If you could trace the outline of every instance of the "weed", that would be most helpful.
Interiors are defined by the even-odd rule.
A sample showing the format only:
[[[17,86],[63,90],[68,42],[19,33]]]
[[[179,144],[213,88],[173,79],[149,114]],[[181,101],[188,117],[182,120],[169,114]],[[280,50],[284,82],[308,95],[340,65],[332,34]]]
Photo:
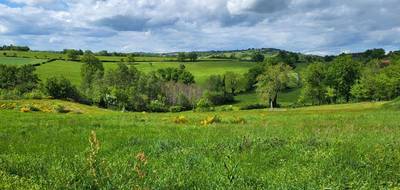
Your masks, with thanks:
[[[247,123],[247,122],[244,118],[235,116],[233,120],[231,120],[231,123],[234,124],[242,124],[243,125]]]
[[[203,120],[201,122],[202,125],[208,125],[216,123],[220,123],[221,121],[220,117],[217,115],[213,115],[215,116],[209,116]]]
[[[177,124],[186,124],[188,121],[185,116],[181,116],[183,115],[179,116],[173,118],[173,122]]]

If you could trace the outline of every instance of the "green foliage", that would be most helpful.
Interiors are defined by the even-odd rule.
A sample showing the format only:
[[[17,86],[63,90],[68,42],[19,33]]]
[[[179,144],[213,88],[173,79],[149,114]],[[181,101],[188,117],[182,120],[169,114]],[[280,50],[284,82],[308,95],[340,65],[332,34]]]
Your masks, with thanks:
[[[210,75],[208,79],[206,81],[206,88],[208,91],[219,92],[224,92],[225,90],[225,82],[223,76],[219,75]]]
[[[184,62],[186,59],[187,58],[186,53],[182,52],[180,52],[179,54],[178,52],[177,59],[179,62]]]
[[[340,56],[334,60],[329,66],[327,72],[327,78],[329,86],[335,90],[338,98],[343,100],[349,102],[351,97],[351,93],[350,91],[352,86],[360,76],[360,64],[352,59],[351,56]]]
[[[188,71],[183,67],[177,68],[173,68],[169,67],[164,69],[159,69],[157,72],[160,78],[165,81],[168,82],[166,81],[180,82],[184,84],[193,84],[195,83],[194,76]]]
[[[163,101],[157,100],[152,100],[149,105],[149,107],[150,111],[155,112],[166,112],[168,111],[167,107]]]
[[[265,65],[263,64],[257,64],[257,65],[249,69],[247,73],[244,74],[244,77],[246,80],[247,81],[245,87],[246,91],[250,91],[255,89],[257,81],[257,77],[263,73]]]
[[[31,49],[27,46],[18,46],[14,45],[10,44],[12,45],[2,45],[4,46],[0,47],[0,50],[5,50],[20,51],[28,51]]]
[[[265,68],[265,72],[257,78],[257,91],[261,98],[264,102],[268,102],[272,108],[277,106],[277,102],[276,102],[279,91],[280,92],[285,89],[288,85],[291,79],[290,74],[292,72],[292,68],[289,66],[285,64],[279,63],[281,64],[274,65],[270,65]]]
[[[211,111],[212,109],[213,104],[212,103],[208,98],[204,97],[200,99],[199,100],[196,104],[196,111]]]
[[[39,81],[37,74],[35,72],[35,67],[31,65],[24,65],[20,67],[1,65],[0,63],[0,89],[5,89],[9,90],[14,89],[18,90],[21,93],[25,93],[30,91],[34,89],[37,85]]]
[[[244,89],[245,81],[239,74],[232,72],[229,71],[224,74],[225,91],[233,95],[237,95],[236,94]]]
[[[393,100],[392,101],[385,104],[384,105],[385,108],[388,109],[400,110],[400,95],[399,97]]]
[[[82,56],[81,60],[84,64],[81,67],[81,76],[82,80],[81,84],[81,88],[87,93],[92,89],[94,83],[98,80],[102,78],[104,74],[104,68],[102,62],[96,57],[91,53],[86,53]]]
[[[296,68],[296,63],[300,62],[299,61],[299,55],[296,53],[289,52],[283,51],[279,51],[278,55],[277,55],[271,60],[272,62],[272,64],[284,63],[287,64],[293,68]]]
[[[257,63],[262,62],[263,62],[265,58],[263,54],[259,51],[254,52],[251,56],[251,60],[254,62],[259,62]]]
[[[66,49],[62,52],[65,54],[66,54],[67,59],[73,61],[79,60],[79,56],[82,55],[83,55],[83,54],[82,50]]]
[[[43,87],[46,94],[54,98],[59,99],[72,99],[78,101],[80,98],[79,92],[77,90],[75,86],[73,86],[69,80],[63,77],[50,77],[52,78],[48,78]]]
[[[377,68],[374,66],[369,67],[364,70],[362,76],[352,88],[350,93],[358,100],[364,101],[369,100],[390,100],[400,96],[400,64],[393,64],[384,68]]]
[[[193,62],[197,61],[198,57],[198,54],[195,52],[192,52],[188,53],[186,57],[190,60],[189,61]]]
[[[314,104],[316,103],[321,104],[325,103],[327,99],[327,89],[328,87],[326,82],[327,74],[327,70],[326,66],[322,63],[313,63],[308,66],[306,70],[303,74],[303,83],[304,85],[302,91],[302,98],[309,100]],[[333,93],[329,95],[333,96]]]
[[[136,60],[135,59],[135,55],[134,54],[130,54],[128,55],[126,60],[128,64],[134,64]]]
[[[223,92],[207,91],[204,95],[204,97],[210,101],[213,105],[222,105],[232,103],[234,102],[234,96],[231,94]]]

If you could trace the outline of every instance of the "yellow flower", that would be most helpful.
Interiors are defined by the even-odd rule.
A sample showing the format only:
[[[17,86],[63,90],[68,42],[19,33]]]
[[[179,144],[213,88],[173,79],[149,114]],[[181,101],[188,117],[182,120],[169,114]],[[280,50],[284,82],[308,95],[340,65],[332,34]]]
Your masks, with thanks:
[[[24,107],[20,109],[21,112],[26,113],[31,111],[29,108],[25,107]]]

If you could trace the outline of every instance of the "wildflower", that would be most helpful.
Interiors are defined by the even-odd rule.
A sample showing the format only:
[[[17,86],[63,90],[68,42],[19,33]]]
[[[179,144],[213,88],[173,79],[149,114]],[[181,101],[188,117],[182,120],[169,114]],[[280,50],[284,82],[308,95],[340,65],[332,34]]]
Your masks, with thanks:
[[[144,178],[146,174],[144,170],[147,164],[147,159],[144,153],[145,152],[141,152],[136,155],[136,159],[137,161],[134,167],[134,171],[136,172],[139,177],[140,178]]]
[[[26,113],[31,111],[29,108],[25,107],[24,107],[20,109],[21,112]]]
[[[213,115],[215,116],[209,116],[205,119],[201,121],[201,124],[204,125],[209,125],[214,123],[218,123],[222,121],[221,120],[219,116],[217,115]]]
[[[188,122],[188,121],[185,116],[181,116],[183,115],[179,116],[178,116],[173,119],[173,122],[177,124],[184,124]]]

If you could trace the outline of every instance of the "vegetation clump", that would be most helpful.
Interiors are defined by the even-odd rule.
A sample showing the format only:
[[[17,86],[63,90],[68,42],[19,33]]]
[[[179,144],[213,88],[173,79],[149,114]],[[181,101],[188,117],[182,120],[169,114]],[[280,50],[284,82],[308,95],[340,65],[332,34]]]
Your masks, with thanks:
[[[177,116],[173,118],[173,122],[177,124],[184,124],[188,123],[188,121],[185,116],[181,115],[179,116]]]
[[[215,123],[219,123],[221,122],[221,118],[217,115],[212,115],[214,116],[208,116],[200,122],[202,126],[203,125],[205,126],[210,125]]]

